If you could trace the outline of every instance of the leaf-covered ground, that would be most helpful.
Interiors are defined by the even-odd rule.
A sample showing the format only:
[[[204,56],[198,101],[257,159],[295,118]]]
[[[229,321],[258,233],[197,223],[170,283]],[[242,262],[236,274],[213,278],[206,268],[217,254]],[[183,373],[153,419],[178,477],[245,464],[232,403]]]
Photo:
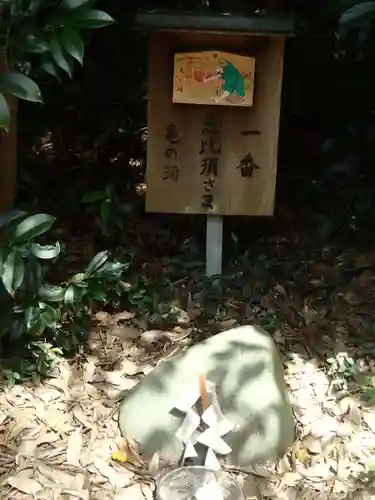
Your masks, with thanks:
[[[144,245],[141,255],[127,247],[132,263],[126,278],[129,282],[128,294],[117,306],[117,311],[104,310],[95,312],[89,341],[74,360],[62,360],[55,366],[53,374],[38,385],[29,382],[6,388],[5,380],[0,397],[0,423],[1,429],[0,462],[1,499],[126,499],[151,498],[154,485],[149,466],[137,453],[132,442],[125,449],[116,422],[119,400],[146,374],[157,364],[203,338],[230,327],[245,323],[258,323],[272,333],[282,355],[296,423],[296,442],[290,451],[277,463],[231,472],[256,488],[258,498],[366,499],[375,496],[375,418],[373,379],[375,375],[374,302],[374,276],[375,254],[362,250],[284,240],[265,240],[249,246],[245,253],[240,249],[237,237],[232,236],[233,256],[221,284],[204,280],[201,253],[190,240],[163,253],[167,241],[173,242],[171,236],[160,231],[153,247],[142,232]],[[115,461],[112,455],[120,449],[127,462]]]

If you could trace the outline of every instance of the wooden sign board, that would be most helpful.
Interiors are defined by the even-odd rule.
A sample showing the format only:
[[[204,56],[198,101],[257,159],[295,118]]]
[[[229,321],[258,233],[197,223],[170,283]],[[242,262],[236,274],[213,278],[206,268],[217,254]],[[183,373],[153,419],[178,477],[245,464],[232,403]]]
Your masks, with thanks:
[[[206,105],[253,106],[255,58],[251,57],[217,51],[203,51],[199,52],[179,53],[174,55],[173,103],[185,103]]]
[[[273,214],[276,179],[279,121],[284,45],[284,36],[256,36],[185,32],[158,32],[150,36],[149,49],[148,141],[146,180],[147,184],[146,207],[147,212],[218,215],[253,215],[264,216]],[[173,103],[172,98],[175,53],[208,50],[213,46],[222,47],[229,53],[241,53],[245,47],[248,56],[256,60],[256,71],[253,106],[211,106]]]

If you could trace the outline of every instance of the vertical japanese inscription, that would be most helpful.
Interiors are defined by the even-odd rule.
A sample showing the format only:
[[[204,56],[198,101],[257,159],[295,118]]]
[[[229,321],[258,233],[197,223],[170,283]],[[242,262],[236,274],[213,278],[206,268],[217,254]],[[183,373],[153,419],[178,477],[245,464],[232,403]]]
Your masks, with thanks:
[[[200,175],[203,180],[203,192],[201,202],[201,208],[207,211],[214,209],[214,193],[216,181],[220,174],[219,165],[220,156],[222,151],[221,134],[221,124],[217,121],[215,113],[209,112],[205,117],[202,128],[201,147],[199,152],[200,160]]]
[[[180,141],[179,132],[175,124],[169,124],[166,129],[165,134],[165,138],[167,142],[167,146],[164,153],[166,163],[163,165],[162,180],[165,181],[170,180],[177,183],[179,179],[179,168],[177,160],[178,158],[178,152],[177,147]]]

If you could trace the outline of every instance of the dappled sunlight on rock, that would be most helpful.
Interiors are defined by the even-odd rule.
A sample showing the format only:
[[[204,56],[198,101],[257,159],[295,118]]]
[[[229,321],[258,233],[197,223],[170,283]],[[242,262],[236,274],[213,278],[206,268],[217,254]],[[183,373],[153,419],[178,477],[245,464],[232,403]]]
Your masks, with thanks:
[[[291,408],[288,404],[282,366],[279,355],[271,336],[262,329],[251,326],[243,326],[223,332],[190,347],[182,353],[160,365],[142,380],[121,406],[119,422],[123,435],[131,437],[140,443],[140,449],[149,457],[157,451],[166,460],[177,463],[182,452],[182,445],[174,435],[181,424],[181,418],[175,415],[172,410],[177,402],[191,392],[198,382],[200,374],[204,373],[208,381],[215,384],[221,409],[236,429],[225,438],[232,450],[228,458],[230,465],[243,465],[256,461],[262,461],[282,455],[293,442],[293,420]],[[152,414],[144,413],[142,409],[150,405],[153,409]]]

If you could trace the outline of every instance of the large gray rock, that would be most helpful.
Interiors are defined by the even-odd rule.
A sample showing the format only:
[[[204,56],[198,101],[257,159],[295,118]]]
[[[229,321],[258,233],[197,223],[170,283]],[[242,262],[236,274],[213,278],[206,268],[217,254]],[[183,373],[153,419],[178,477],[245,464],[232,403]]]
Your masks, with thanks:
[[[189,390],[201,374],[205,374],[208,380],[215,383],[219,403],[224,413],[235,425],[235,429],[223,438],[233,450],[227,458],[228,463],[235,465],[248,465],[252,463],[258,463],[281,456],[293,442],[294,432],[292,409],[288,400],[282,364],[276,347],[270,335],[262,329],[251,326],[241,326],[216,335],[192,347],[161,364],[142,379],[121,404],[119,418],[119,424],[122,435],[135,440],[140,445],[140,449],[147,457],[158,451],[161,457],[174,463],[180,459],[183,450],[181,444],[174,435],[182,421],[182,417],[171,413],[171,409],[181,393]]]

